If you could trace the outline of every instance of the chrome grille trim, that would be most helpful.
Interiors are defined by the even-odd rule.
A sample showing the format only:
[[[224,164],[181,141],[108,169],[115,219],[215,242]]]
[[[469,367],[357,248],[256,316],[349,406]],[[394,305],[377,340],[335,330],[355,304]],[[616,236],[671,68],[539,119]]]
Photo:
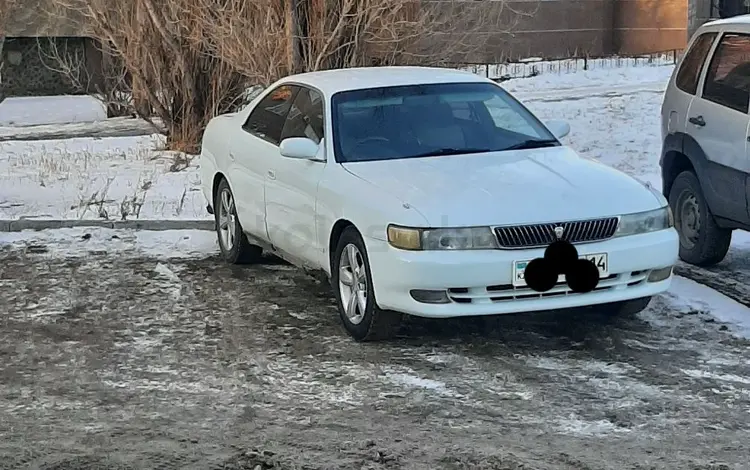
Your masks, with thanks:
[[[619,224],[619,217],[610,217],[606,218],[575,221],[493,227],[500,249],[525,249],[543,247],[548,245],[557,240],[554,231],[555,227],[561,226],[565,229],[562,239],[574,244],[592,242],[605,240],[613,237]]]

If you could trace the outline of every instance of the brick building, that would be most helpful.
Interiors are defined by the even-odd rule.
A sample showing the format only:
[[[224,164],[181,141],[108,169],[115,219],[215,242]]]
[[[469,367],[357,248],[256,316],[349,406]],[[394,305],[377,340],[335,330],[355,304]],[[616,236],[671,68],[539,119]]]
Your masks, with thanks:
[[[702,4],[711,0],[484,0],[489,8],[497,8],[501,1],[506,2],[506,11],[517,10],[535,13],[530,16],[520,17],[513,28],[513,37],[490,31],[491,45],[469,61],[477,63],[492,63],[526,57],[562,58],[576,56],[632,55],[683,49],[688,38],[688,30],[711,15]],[[49,13],[51,0],[24,0],[24,7],[14,15],[6,26],[7,36],[2,58],[4,63],[1,86],[7,95],[62,94],[81,92],[66,77],[45,67],[45,59],[49,54],[45,47],[63,49],[75,56],[86,70],[84,76],[96,81],[101,65],[101,56],[92,40],[84,36],[85,26],[72,14]],[[744,0],[713,0],[728,5],[727,2]]]

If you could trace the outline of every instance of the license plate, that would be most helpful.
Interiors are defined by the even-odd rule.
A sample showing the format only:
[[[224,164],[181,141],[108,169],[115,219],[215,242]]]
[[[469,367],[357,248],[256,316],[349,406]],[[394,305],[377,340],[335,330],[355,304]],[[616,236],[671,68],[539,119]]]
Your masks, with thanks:
[[[585,259],[592,261],[598,268],[601,278],[609,276],[608,265],[608,255],[605,253],[599,253],[597,254],[592,254],[581,256]],[[525,287],[526,283],[524,277],[524,272],[528,263],[532,260],[526,260],[522,261],[515,261],[513,267],[513,287]],[[564,282],[565,278],[564,275],[560,275],[557,282]]]

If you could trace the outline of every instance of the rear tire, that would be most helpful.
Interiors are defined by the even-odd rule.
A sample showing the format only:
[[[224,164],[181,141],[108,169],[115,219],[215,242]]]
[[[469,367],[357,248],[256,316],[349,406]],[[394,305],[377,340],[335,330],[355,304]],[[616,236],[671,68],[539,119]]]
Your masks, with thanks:
[[[217,188],[214,200],[214,210],[218,240],[222,258],[229,264],[245,264],[254,263],[260,260],[262,253],[262,248],[249,242],[236,215],[235,199],[227,181],[223,178]]]
[[[331,270],[331,282],[342,322],[348,333],[357,341],[372,341],[389,339],[393,337],[401,323],[403,316],[399,313],[380,309],[375,298],[369,260],[363,239],[355,227],[351,226],[344,229],[337,244],[332,261]]]
[[[725,258],[731,242],[732,230],[722,228],[718,226],[702,192],[698,178],[692,171],[685,171],[676,176],[669,195],[669,204],[673,212],[675,220],[675,226],[680,236],[679,258],[691,264],[703,267],[714,265],[720,262]]]

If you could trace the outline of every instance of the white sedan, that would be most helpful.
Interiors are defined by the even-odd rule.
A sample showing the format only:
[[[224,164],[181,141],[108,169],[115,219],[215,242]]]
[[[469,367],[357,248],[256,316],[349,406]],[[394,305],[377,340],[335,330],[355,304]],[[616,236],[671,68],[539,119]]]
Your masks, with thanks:
[[[678,251],[678,238],[666,200],[658,191],[610,167],[582,157],[558,141],[571,130],[564,121],[543,123],[498,84],[477,75],[453,70],[413,67],[381,67],[325,71],[290,76],[273,84],[241,111],[211,119],[204,134],[201,157],[202,182],[209,212],[215,214],[221,255],[229,263],[254,262],[265,249],[303,268],[323,271],[330,279],[345,329],[357,340],[383,339],[393,333],[403,314],[437,318],[514,313],[598,305],[614,314],[644,310],[651,297],[668,289]],[[552,288],[539,293],[526,285],[523,273],[528,261],[543,255],[547,246],[559,239],[573,243],[580,256],[592,260],[599,268],[600,280],[594,291],[575,294],[561,276]]]

